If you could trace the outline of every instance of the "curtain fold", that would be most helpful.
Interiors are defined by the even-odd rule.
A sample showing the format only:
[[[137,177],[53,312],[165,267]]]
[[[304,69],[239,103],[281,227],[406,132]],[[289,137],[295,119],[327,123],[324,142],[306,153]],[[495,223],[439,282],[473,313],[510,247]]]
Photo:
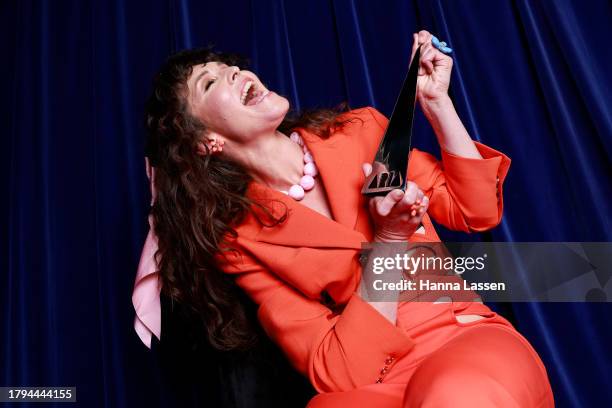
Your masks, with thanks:
[[[612,162],[612,51],[607,42],[611,33],[612,3],[602,0],[514,0],[457,2],[453,0],[386,1],[351,0],[202,2],[193,0],[153,0],[148,2],[15,0],[0,4],[2,122],[5,128],[1,144],[0,174],[4,185],[0,315],[0,386],[76,386],[79,404],[90,407],[171,406],[159,362],[141,343],[132,329],[131,289],[146,229],[149,197],[143,162],[143,109],[154,73],[168,55],[182,48],[212,45],[250,57],[251,67],[270,88],[288,97],[295,109],[335,105],[347,100],[353,108],[372,105],[389,116],[408,67],[413,32],[426,28],[451,45],[455,61],[450,92],[459,113],[472,137],[508,154],[514,160],[505,187],[505,213],[503,223],[487,235],[470,236],[441,230],[442,237],[452,240],[541,241],[612,241]],[[517,327],[540,353],[548,369],[558,406],[597,406],[611,397],[612,367],[606,345],[612,343],[608,304],[511,304]],[[416,114],[414,146],[438,154],[435,135],[421,113]],[[231,371],[234,385],[248,372]]]

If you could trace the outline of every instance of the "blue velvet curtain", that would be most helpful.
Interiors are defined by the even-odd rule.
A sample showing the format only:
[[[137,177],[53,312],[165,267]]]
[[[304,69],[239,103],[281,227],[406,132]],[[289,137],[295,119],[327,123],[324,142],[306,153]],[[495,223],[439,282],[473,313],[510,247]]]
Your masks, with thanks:
[[[390,1],[347,0],[214,2],[193,0],[126,2],[118,0],[82,1],[6,0],[0,4],[1,96],[3,204],[0,331],[0,386],[76,385],[80,405],[90,407],[161,406],[159,369],[133,331],[131,293],[136,266],[146,230],[148,196],[143,157],[143,103],[149,91],[151,78],[166,56],[179,49],[214,44],[220,49],[241,53],[251,58],[252,68],[272,88],[289,97],[295,109],[334,105],[346,99],[354,108],[371,104],[389,116],[408,64],[412,33],[425,28],[453,46],[455,62],[450,94],[472,137],[508,154],[514,160],[505,187],[505,211],[503,223],[488,235],[473,237],[443,231],[447,239],[490,239],[498,241],[612,241],[612,164],[612,53],[610,45],[612,5],[608,0]],[[610,304],[515,304],[510,307],[518,329],[529,339],[545,361],[559,407],[600,406],[611,398],[612,374]],[[415,146],[437,153],[434,135],[421,114],[415,123]]]

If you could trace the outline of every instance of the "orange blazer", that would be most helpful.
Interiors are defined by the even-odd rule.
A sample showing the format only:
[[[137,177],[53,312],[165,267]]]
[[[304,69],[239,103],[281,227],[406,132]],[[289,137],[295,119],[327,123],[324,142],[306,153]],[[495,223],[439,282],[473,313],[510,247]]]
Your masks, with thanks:
[[[264,227],[251,215],[236,229],[238,236],[228,244],[237,250],[217,259],[225,272],[235,275],[236,281],[259,306],[258,317],[267,334],[282,348],[296,369],[308,377],[318,392],[345,391],[376,382],[381,367],[390,356],[399,359],[413,347],[412,339],[372,308],[356,294],[361,275],[359,256],[362,242],[371,242],[373,231],[365,199],[360,192],[365,179],[361,169],[362,163],[371,162],[389,121],[379,111],[368,107],[346,113],[351,121],[339,132],[324,140],[302,129],[297,129],[313,155],[330,204],[334,221],[281,193],[254,182],[249,187],[247,194],[250,198],[264,202],[279,216],[287,209],[288,217],[282,224],[272,227]],[[503,154],[479,143],[475,143],[484,159],[460,158],[442,150],[441,163],[428,153],[413,149],[410,155],[408,178],[416,183],[430,199],[430,206],[423,220],[425,234],[415,233],[410,241],[440,241],[429,217],[453,230],[482,231],[499,224],[502,214],[502,185],[511,161]],[[336,306],[329,308],[329,297]]]

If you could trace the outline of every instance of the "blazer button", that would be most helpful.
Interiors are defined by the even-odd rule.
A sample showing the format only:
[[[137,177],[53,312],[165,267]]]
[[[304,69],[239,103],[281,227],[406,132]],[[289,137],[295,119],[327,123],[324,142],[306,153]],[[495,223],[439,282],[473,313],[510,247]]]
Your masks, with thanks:
[[[388,365],[390,365],[394,360],[394,358],[393,357],[389,357],[385,360],[385,364]]]
[[[376,381],[376,383],[382,383],[383,380],[382,377],[379,377]]]
[[[381,369],[380,373],[381,375],[385,375],[389,370],[388,367],[383,367],[385,368]]]

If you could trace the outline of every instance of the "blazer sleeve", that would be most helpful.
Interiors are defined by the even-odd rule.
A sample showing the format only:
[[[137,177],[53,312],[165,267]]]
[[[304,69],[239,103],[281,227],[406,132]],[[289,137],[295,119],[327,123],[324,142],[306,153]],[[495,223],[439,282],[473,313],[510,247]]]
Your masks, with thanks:
[[[376,383],[381,371],[385,366],[390,369],[395,362],[415,346],[413,340],[400,329],[396,327],[357,295],[354,293],[341,311],[334,311],[316,300],[305,297],[258,264],[256,260],[245,255],[238,266],[242,272],[236,274],[236,282],[243,289],[259,304],[258,317],[265,331],[280,347],[297,370],[307,377],[318,392],[347,391],[363,385]]]
[[[474,142],[483,159],[459,157],[441,149],[442,161],[438,160],[431,154],[415,149],[411,150],[408,171],[408,178],[419,186],[430,199],[428,213],[439,223],[451,229],[468,232],[489,230],[500,223],[503,211],[503,183],[507,174],[511,161],[506,155],[479,142]],[[374,108],[368,109],[384,132],[389,120]]]

